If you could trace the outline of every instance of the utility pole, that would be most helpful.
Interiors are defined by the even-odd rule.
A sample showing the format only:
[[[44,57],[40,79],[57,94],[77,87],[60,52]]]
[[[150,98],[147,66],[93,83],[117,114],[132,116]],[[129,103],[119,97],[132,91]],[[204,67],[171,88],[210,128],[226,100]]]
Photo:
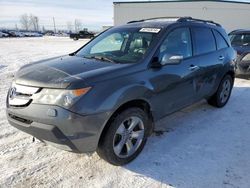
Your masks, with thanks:
[[[45,30],[46,32],[44,25],[42,28],[42,32],[45,33]]]
[[[56,33],[56,27],[55,22],[55,18],[53,17],[54,30],[54,33]]]
[[[77,20],[75,18],[75,33],[77,33],[77,23],[76,25]]]

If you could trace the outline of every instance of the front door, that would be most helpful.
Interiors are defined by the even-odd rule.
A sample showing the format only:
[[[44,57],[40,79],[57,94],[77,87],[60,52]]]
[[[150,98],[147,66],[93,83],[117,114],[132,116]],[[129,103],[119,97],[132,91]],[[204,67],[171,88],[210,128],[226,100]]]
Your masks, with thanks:
[[[197,98],[195,90],[196,85],[195,81],[198,73],[197,60],[193,55],[192,48],[192,43],[190,29],[186,27],[181,27],[175,29],[169,33],[159,48],[157,55],[160,62],[165,54],[169,54],[173,56],[181,56],[184,58],[177,64],[167,64],[159,68],[150,68],[150,74],[152,77],[150,81],[154,89],[155,94],[152,98],[153,108],[153,112],[156,117],[160,118],[167,114],[171,113],[193,103]]]

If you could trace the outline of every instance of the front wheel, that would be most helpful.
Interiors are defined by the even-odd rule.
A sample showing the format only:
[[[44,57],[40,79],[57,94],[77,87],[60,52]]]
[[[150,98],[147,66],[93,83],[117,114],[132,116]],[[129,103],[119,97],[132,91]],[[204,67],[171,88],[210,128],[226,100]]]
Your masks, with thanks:
[[[224,106],[225,106],[229,99],[231,95],[231,93],[233,86],[233,80],[231,76],[230,75],[226,75],[222,80],[216,93],[211,97],[207,100],[210,105],[215,106],[220,108]]]
[[[138,108],[129,108],[116,116],[110,124],[108,129],[103,137],[100,141],[97,151],[98,155],[105,160],[110,163],[118,166],[126,164],[136,158],[143,148],[146,142],[148,134],[150,130],[150,121],[147,114],[142,109]]]

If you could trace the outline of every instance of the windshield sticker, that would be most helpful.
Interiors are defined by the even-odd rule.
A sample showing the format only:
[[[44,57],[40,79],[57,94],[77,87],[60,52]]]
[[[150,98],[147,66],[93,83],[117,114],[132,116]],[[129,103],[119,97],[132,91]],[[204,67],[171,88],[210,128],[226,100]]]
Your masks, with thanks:
[[[158,32],[162,29],[156,28],[143,28],[139,30],[141,31],[139,32],[143,32],[156,33],[160,33]]]

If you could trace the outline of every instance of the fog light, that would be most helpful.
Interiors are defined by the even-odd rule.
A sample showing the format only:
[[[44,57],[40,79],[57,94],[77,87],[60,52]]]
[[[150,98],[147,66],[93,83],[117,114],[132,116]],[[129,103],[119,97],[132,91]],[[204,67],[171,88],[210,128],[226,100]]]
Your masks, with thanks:
[[[67,95],[64,97],[64,104],[65,106],[69,106],[73,104],[73,98]]]
[[[47,114],[48,116],[52,117],[56,117],[57,115],[57,110],[55,109],[48,109]]]

